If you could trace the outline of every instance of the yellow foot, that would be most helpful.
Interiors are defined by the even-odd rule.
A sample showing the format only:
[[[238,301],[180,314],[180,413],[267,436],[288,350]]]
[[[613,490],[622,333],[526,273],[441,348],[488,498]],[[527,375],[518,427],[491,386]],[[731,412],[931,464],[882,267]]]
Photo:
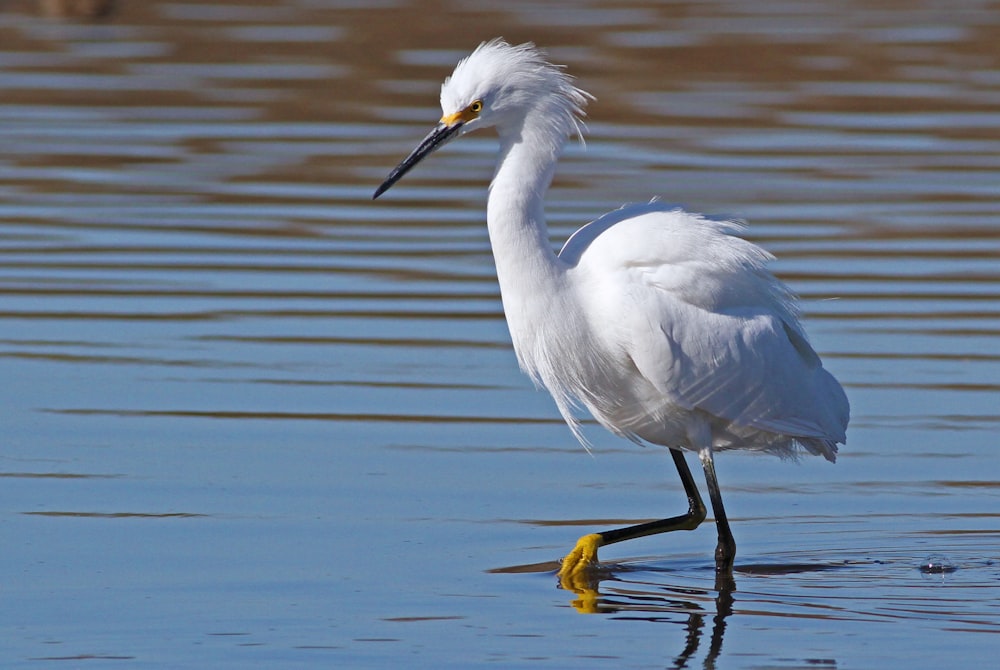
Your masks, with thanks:
[[[580,538],[574,548],[562,561],[558,575],[561,582],[578,582],[581,576],[585,574],[587,570],[598,564],[598,549],[604,543],[600,534],[588,534]]]
[[[596,581],[592,569],[598,565],[598,549],[603,543],[602,537],[598,534],[589,534],[580,538],[574,548],[563,560],[558,575],[561,587],[566,590],[574,592],[579,598],[572,601],[571,605],[581,613],[595,613],[599,611],[599,594],[596,589]]]

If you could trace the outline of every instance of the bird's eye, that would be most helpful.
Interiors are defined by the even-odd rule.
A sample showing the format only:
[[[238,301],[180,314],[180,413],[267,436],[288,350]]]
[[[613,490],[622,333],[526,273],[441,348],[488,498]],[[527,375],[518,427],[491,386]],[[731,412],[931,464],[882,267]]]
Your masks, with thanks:
[[[470,105],[468,109],[473,113],[477,113],[481,112],[483,108],[483,104],[481,100],[476,100]]]

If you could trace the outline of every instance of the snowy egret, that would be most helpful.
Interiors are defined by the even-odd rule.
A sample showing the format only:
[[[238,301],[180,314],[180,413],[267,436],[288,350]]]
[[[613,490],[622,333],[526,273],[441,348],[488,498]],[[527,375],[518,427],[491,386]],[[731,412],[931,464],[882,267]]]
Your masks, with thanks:
[[[683,454],[695,451],[702,462],[718,533],[716,572],[731,575],[735,550],[714,467],[713,452],[734,449],[769,452],[786,458],[804,451],[834,461],[838,443],[844,443],[850,408],[841,385],[823,367],[799,322],[795,295],[765,267],[773,256],[740,237],[741,223],[717,221],[654,202],[613,210],[575,232],[557,255],[550,244],[543,211],[544,198],[566,139],[581,130],[580,120],[589,96],[532,44],[511,45],[499,39],[483,43],[461,62],[441,86],[441,121],[374,192],[376,199],[426,156],[452,139],[479,128],[496,127],[500,144],[499,158],[488,194],[487,223],[506,319],[519,365],[538,384],[548,389],[573,433],[582,441],[576,409],[584,408],[610,432],[633,441],[668,446],[688,499],[688,512],[679,516],[584,536],[562,562],[559,577],[573,579],[597,563],[597,549],[607,544],[667,531],[695,529],[706,517],[706,510]]]

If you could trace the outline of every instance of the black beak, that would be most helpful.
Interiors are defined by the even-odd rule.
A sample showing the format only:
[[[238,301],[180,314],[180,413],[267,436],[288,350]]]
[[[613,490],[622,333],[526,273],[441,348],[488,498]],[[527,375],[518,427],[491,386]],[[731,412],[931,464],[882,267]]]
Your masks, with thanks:
[[[391,187],[421,160],[454,137],[464,122],[457,122],[452,125],[440,123],[432,130],[410,154],[393,169],[381,185],[374,191],[373,200],[377,198]]]

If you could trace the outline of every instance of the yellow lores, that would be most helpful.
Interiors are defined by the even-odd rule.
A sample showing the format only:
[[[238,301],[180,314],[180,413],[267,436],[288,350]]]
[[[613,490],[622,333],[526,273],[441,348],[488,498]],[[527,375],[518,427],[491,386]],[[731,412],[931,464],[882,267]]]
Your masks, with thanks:
[[[460,123],[466,123],[476,118],[482,110],[483,104],[481,100],[477,100],[465,108],[457,112],[451,114],[447,114],[441,117],[440,123],[450,127]]]

